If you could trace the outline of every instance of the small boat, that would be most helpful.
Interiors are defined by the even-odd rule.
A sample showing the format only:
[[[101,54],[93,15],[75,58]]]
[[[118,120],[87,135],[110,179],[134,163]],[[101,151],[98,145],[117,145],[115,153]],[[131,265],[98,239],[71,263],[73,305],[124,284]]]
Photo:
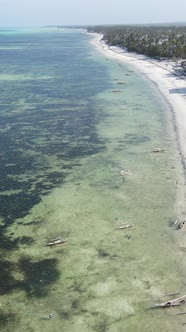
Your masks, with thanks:
[[[164,308],[165,307],[179,306],[180,305],[186,304],[186,295],[183,296],[179,298],[170,300],[166,302],[160,303],[155,305],[155,308],[162,307]]]
[[[66,239],[62,239],[60,236],[59,238],[53,239],[52,239],[48,242],[47,242],[46,246],[59,246],[64,244],[68,241]]]
[[[134,228],[134,224],[123,224],[119,226],[118,225],[117,229],[121,229]]]
[[[153,148],[153,152],[165,152],[167,150],[159,148],[155,148],[154,150]]]
[[[132,172],[128,170],[123,170],[119,172],[121,173],[120,174],[123,176],[128,175],[132,175]]]

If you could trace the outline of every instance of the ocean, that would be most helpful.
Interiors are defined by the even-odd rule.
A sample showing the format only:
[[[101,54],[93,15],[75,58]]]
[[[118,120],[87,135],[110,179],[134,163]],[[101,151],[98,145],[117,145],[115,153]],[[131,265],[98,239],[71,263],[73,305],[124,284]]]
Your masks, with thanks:
[[[156,304],[170,299],[169,293],[181,293],[175,297],[184,295],[184,277],[180,268],[180,257],[174,235],[177,231],[174,224],[178,213],[176,198],[176,181],[180,174],[176,137],[173,125],[173,117],[169,105],[153,83],[130,67],[119,61],[113,60],[97,51],[90,42],[92,37],[82,30],[49,28],[37,29],[12,29],[0,30],[0,189],[0,317],[1,331],[30,332],[51,331],[88,332],[179,331],[184,330],[184,316],[175,316],[176,309],[150,309]],[[67,241],[61,246],[47,246],[48,241],[61,237]],[[166,150],[162,153],[152,153],[157,146]],[[126,229],[119,229],[122,224],[129,224],[134,226]]]

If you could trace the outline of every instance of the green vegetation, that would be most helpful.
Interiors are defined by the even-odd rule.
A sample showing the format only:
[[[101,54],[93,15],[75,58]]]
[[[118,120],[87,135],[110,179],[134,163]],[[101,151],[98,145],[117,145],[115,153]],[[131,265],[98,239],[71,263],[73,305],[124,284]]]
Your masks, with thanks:
[[[145,26],[138,25],[132,26],[118,26],[100,26],[88,27],[88,31],[93,32],[102,33],[104,41],[113,46],[119,46],[126,49],[130,52],[135,52],[140,54],[144,54],[151,57],[170,58],[175,58],[186,59],[186,25],[174,26],[159,26],[155,25]]]

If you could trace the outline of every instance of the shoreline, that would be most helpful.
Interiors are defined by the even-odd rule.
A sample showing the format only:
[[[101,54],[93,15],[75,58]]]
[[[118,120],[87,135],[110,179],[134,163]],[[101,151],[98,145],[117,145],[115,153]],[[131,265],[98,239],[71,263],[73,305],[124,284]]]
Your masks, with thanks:
[[[96,33],[89,33],[89,35],[93,35],[95,37],[91,42],[101,53],[114,59],[122,61],[125,63],[130,65],[137,69],[137,71],[144,75],[156,85],[160,92],[165,98],[170,106],[174,116],[175,120],[175,127],[179,144],[180,151],[182,154],[184,168],[186,168],[186,101],[186,77],[184,77],[175,72],[173,68],[174,66],[174,62],[170,60],[161,60],[152,59],[147,56],[125,51],[125,50],[115,46],[108,46],[102,39],[103,35]]]
[[[172,115],[173,128],[175,135],[175,139],[177,142],[177,158],[179,158],[180,170],[177,175],[176,184],[176,210],[178,214],[178,218],[185,218],[186,212],[185,205],[186,191],[185,187],[186,181],[186,175],[185,171],[186,167],[186,77],[182,77],[179,72],[175,73],[175,63],[170,60],[160,60],[152,59],[144,55],[129,52],[119,47],[107,45],[102,39],[104,35],[96,33],[87,33],[86,34],[93,37],[90,42],[95,46],[97,50],[107,57],[111,58],[117,61],[121,61],[126,64],[131,65],[137,72],[142,74],[148,79],[155,84],[161,94],[166,100],[170,108]],[[176,232],[176,238],[179,243],[179,247],[185,247],[185,243],[184,239],[185,229],[180,232]],[[186,270],[185,263],[184,265]]]

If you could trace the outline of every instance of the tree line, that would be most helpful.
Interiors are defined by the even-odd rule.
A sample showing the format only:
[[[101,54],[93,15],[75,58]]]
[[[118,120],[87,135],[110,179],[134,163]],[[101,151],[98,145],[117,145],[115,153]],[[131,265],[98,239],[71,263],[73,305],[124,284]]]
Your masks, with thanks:
[[[90,32],[103,33],[103,39],[108,45],[117,46],[127,49],[127,51],[146,55],[150,57],[159,58],[163,58],[186,59],[186,24],[184,25],[164,25],[160,26],[156,25],[148,25],[144,26],[140,25],[132,25],[98,26],[91,26],[87,27],[87,31]]]

